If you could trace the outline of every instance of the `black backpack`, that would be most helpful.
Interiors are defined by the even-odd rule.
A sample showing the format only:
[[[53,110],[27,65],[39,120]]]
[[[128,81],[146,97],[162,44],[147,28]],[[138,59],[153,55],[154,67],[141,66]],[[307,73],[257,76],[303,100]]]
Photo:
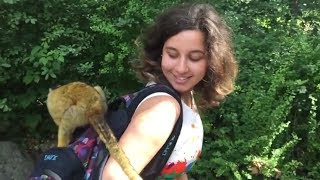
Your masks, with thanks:
[[[91,126],[85,129],[68,147],[62,148],[55,147],[50,149],[42,154],[39,161],[30,176],[30,180],[50,179],[59,180],[76,180],[83,179],[100,180],[104,166],[108,159],[109,153],[105,146],[99,138],[97,134]],[[115,136],[119,139],[126,129],[137,107],[144,98],[153,93],[158,92],[164,92],[169,94],[175,98],[180,104],[181,112],[172,132],[165,143],[153,158],[142,171],[139,175],[145,180],[152,180],[159,176],[161,171],[167,162],[174,148],[180,133],[182,125],[182,110],[181,99],[177,92],[168,86],[160,84],[154,84],[148,86],[137,92],[120,97],[108,104],[108,112],[105,114],[107,122],[113,131]]]

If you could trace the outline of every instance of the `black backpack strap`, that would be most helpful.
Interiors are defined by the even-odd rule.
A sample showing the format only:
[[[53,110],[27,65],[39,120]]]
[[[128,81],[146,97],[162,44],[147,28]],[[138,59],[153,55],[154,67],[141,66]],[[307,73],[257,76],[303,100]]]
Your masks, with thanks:
[[[160,84],[153,84],[141,90],[133,100],[128,108],[128,116],[131,117],[142,100],[151,94],[158,92],[163,92],[167,93],[173,97],[177,100],[180,106],[181,111],[177,121],[169,137],[165,143],[158,152],[153,158],[147,165],[140,174],[143,179],[146,180],[152,180],[156,179],[156,177],[160,175],[161,170],[163,169],[169,158],[174,148],[178,138],[179,137],[181,128],[182,128],[183,116],[182,112],[183,112],[181,101],[181,99],[179,95],[175,90],[168,86]]]

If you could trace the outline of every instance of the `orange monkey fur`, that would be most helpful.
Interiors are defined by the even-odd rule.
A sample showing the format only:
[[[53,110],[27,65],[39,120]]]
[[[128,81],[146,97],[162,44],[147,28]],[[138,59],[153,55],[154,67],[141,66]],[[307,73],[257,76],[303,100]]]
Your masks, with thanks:
[[[127,175],[131,180],[141,179],[141,178],[132,166],[122,149],[118,145],[117,140],[114,136],[112,131],[104,119],[104,115],[107,110],[106,96],[100,86],[93,87],[81,82],[73,82],[59,87],[49,92],[47,100],[47,105],[49,113],[58,127],[58,147],[64,147],[69,144],[73,131],[77,128],[89,124],[91,124],[99,135],[100,139],[104,142],[109,151],[111,156],[116,160]]]

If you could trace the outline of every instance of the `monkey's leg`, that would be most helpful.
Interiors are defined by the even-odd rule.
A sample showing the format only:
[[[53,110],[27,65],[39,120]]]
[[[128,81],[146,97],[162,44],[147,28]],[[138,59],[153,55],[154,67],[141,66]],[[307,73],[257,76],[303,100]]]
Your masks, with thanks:
[[[71,130],[65,128],[62,124],[63,123],[61,123],[58,129],[58,142],[57,147],[65,147],[69,144],[71,137],[72,132],[70,132]]]
[[[76,105],[72,105],[74,106],[70,106],[64,113],[62,117],[59,125],[58,134],[58,147],[66,147],[70,142],[72,134],[76,128],[82,126],[89,123],[85,120],[84,116],[84,112],[83,108]]]
[[[89,121],[91,122],[91,123],[94,128],[99,135],[100,139],[104,142],[111,155],[119,164],[130,180],[142,180],[142,179],[132,166],[129,160],[122,149],[118,146],[118,144],[117,140],[113,134],[112,130],[110,128],[105,121],[103,117],[104,116],[97,116]]]

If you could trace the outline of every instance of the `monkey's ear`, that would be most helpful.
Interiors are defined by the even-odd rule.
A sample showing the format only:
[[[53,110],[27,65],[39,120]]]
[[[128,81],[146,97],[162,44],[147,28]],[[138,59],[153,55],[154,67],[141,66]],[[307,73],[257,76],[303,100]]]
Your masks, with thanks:
[[[57,85],[54,87],[49,88],[49,92],[51,92],[51,91],[56,89],[60,87],[61,87],[61,85]]]
[[[103,100],[104,101],[106,101],[106,97],[104,92],[101,86],[94,86],[94,89],[99,93]]]

